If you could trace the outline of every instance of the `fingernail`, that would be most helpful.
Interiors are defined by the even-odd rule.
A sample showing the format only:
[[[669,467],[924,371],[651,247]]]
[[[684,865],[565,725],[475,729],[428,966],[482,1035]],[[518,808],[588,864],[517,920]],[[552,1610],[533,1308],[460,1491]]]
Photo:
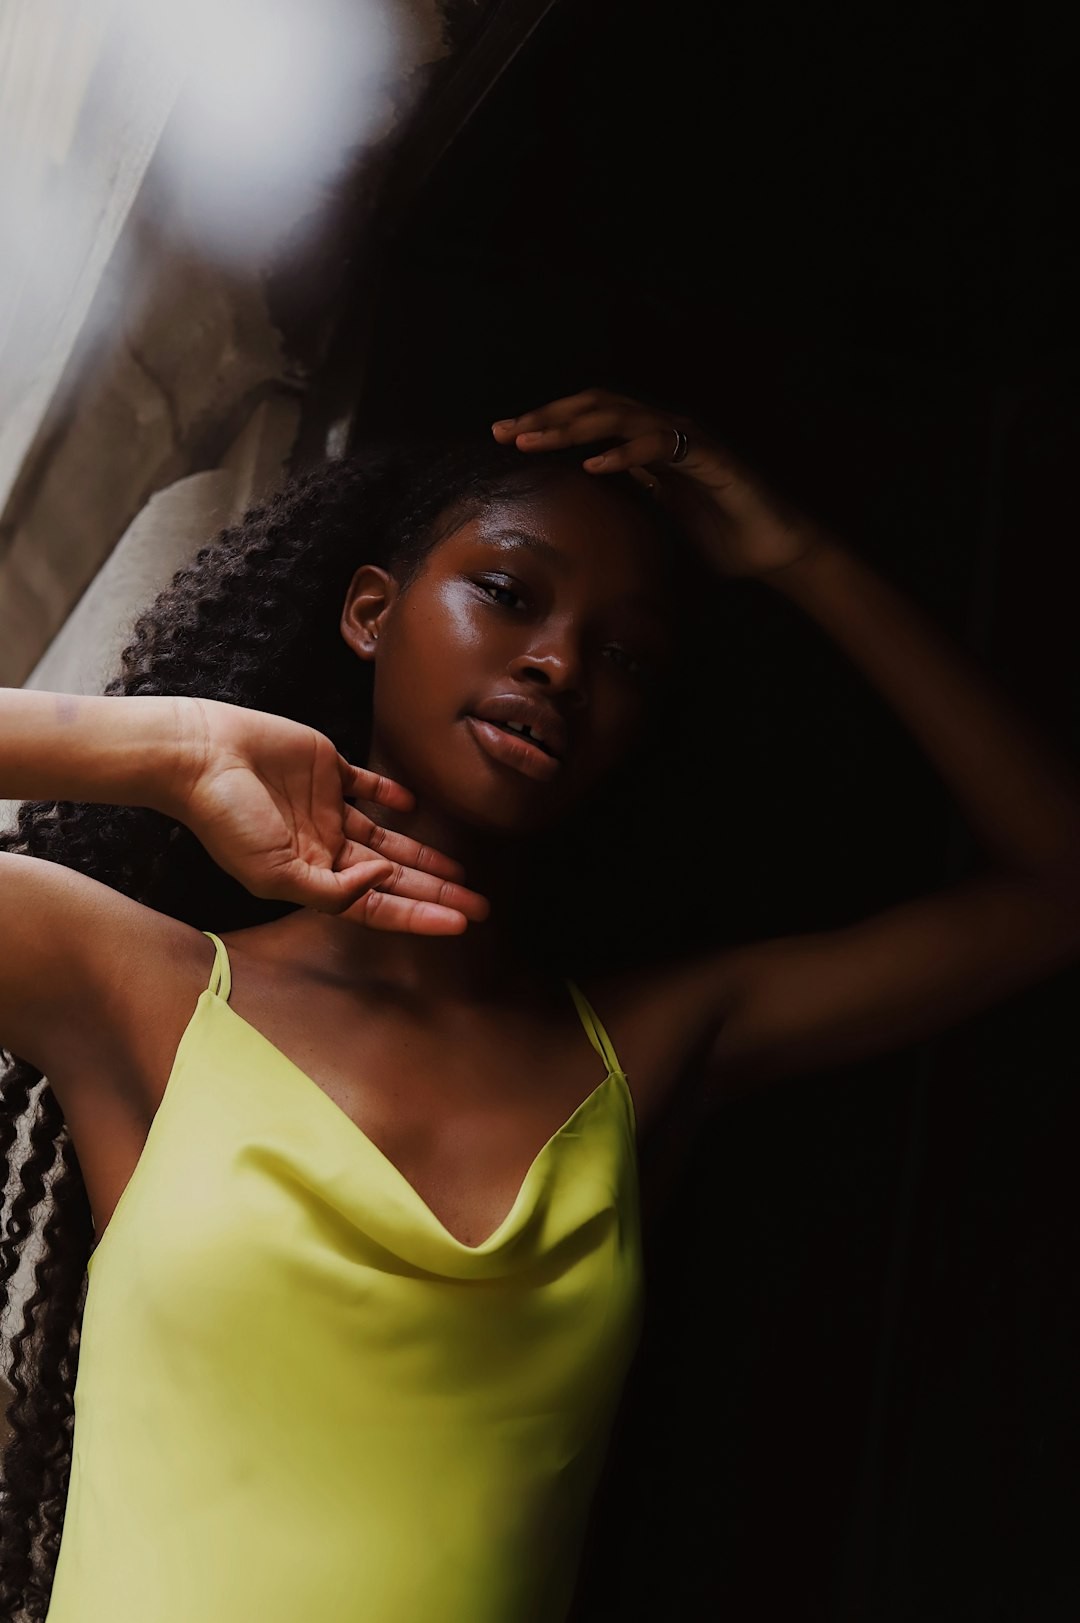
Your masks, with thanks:
[[[584,466],[589,467],[597,467],[603,465],[607,460],[606,455],[602,454],[590,457],[585,460]]]
[[[509,418],[495,421],[492,425],[495,428],[506,428],[512,425],[517,419],[515,418]]]

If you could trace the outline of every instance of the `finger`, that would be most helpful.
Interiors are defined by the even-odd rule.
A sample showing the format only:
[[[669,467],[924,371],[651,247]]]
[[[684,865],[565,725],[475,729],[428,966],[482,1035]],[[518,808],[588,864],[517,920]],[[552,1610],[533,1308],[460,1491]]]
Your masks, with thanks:
[[[338,759],[344,797],[361,799],[401,810],[412,810],[415,806],[415,798],[411,792],[391,778],[354,765],[339,755]]]
[[[380,861],[358,864],[343,872],[311,869],[306,877],[304,904],[377,929],[427,935],[455,935],[463,933],[470,921],[465,912],[433,902],[409,899],[375,890],[374,885],[389,877],[387,871],[392,865]]]
[[[513,418],[502,419],[493,424],[493,430],[502,435],[509,434],[512,428],[514,434],[548,426],[589,410],[618,406],[640,407],[640,403],[603,389],[588,389],[566,397],[561,397]]]
[[[671,454],[674,448],[672,428],[666,427],[634,438],[612,450],[585,459],[582,465],[588,472],[612,473],[652,465],[671,465]]]
[[[359,899],[393,874],[393,864],[382,859],[370,859],[340,871],[309,866],[289,882],[278,894],[281,899],[297,901],[313,910],[341,914],[354,905]]]
[[[461,864],[435,849],[420,843],[403,834],[383,828],[355,807],[347,806],[343,823],[346,836],[358,845],[366,847],[395,862],[449,879],[462,880],[466,871]]]
[[[428,902],[412,900],[377,890],[368,892],[342,915],[345,919],[376,930],[432,936],[459,935],[467,929],[469,920],[460,912]]]
[[[490,905],[484,896],[463,886],[400,864],[384,864],[390,870],[376,882],[380,891],[412,900],[427,902],[459,912],[478,923],[486,918],[490,911]],[[370,853],[362,847],[350,847],[338,870],[348,872],[353,867],[370,865]]]
[[[598,389],[587,389],[568,396],[556,398],[517,416],[498,420],[492,427],[503,429],[510,427],[520,428],[522,424],[532,425],[534,419],[538,419],[549,412],[563,417],[568,413],[606,403],[608,397],[606,392]]]
[[[652,473],[642,466],[635,466],[627,470],[629,476],[644,489],[659,497],[662,493],[661,481]]]
[[[569,419],[528,431],[518,430],[515,436],[516,446],[522,450],[553,450],[576,444],[608,438],[627,438],[658,430],[657,415],[639,408],[619,407],[607,409],[588,411]]]

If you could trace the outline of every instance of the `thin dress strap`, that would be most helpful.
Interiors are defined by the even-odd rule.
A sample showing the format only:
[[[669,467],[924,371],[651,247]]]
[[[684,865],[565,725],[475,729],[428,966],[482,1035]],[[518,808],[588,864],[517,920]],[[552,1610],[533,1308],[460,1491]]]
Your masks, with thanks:
[[[216,953],[207,990],[228,1002],[231,990],[231,970],[227,951],[221,939],[211,931],[202,931],[215,945]]]
[[[618,1058],[604,1027],[586,997],[573,981],[567,979],[566,984],[570,992],[586,1032],[592,1045],[604,1060],[610,1072],[623,1073]]]

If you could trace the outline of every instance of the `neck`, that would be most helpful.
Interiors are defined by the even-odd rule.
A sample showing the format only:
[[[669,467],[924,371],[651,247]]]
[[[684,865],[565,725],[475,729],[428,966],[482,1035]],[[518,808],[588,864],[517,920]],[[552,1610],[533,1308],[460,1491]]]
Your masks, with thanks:
[[[470,925],[462,937],[427,937],[387,931],[373,931],[334,916],[304,910],[290,918],[291,933],[301,932],[331,976],[352,982],[376,980],[385,987],[433,1001],[484,1001],[502,996],[536,978],[520,954],[511,951],[491,921]]]
[[[488,899],[492,912],[483,923],[470,923],[462,936],[429,937],[401,932],[369,930],[336,916],[306,910],[293,917],[293,928],[302,931],[333,973],[352,980],[374,978],[405,993],[440,999],[486,999],[536,981],[536,972],[508,928],[520,896],[524,857],[521,842],[504,840],[463,826],[436,809],[419,804],[408,814],[377,807],[367,813],[382,826],[395,829],[463,864],[465,884]],[[383,765],[373,765],[372,770],[387,771]]]

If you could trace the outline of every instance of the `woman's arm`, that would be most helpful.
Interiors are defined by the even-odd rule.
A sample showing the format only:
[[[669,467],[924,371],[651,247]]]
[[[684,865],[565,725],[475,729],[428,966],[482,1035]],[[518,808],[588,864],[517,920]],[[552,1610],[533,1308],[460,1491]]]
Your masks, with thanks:
[[[809,554],[765,580],[808,614],[838,644],[894,709],[934,764],[989,858],[1000,871],[1014,876],[1049,881],[1051,888],[1080,877],[1080,775],[1049,749],[1006,697],[939,631],[926,614],[843,545],[823,538]]]
[[[1080,957],[1080,781],[1071,767],[1042,741],[1009,701],[947,640],[920,609],[840,544],[821,538],[811,550],[767,581],[814,618],[866,675],[909,728],[937,768],[987,856],[987,871],[963,884],[896,906],[848,928],[758,943],[722,954],[712,969],[722,991],[726,1018],[713,1052],[716,1088],[723,1091],[873,1055],[932,1036]]]
[[[0,796],[16,800],[59,800],[144,806],[173,815],[179,815],[179,781],[186,758],[194,743],[193,717],[185,724],[184,702],[172,697],[111,698],[0,688]]]
[[[0,1046],[44,1068],[52,1065],[64,1033],[75,1024],[89,1037],[93,1011],[105,1006],[118,919],[125,924],[145,910],[101,884],[58,863],[7,853],[0,856]],[[0,796],[20,799],[81,801],[146,806],[171,815],[183,757],[177,701],[150,696],[132,701],[0,688]]]
[[[759,578],[797,603],[857,664],[914,734],[938,769],[987,854],[988,871],[968,882],[886,910],[851,927],[767,941],[725,951],[680,973],[679,985],[665,990],[683,1019],[715,1031],[711,1091],[715,1096],[904,1046],[948,1028],[1080,956],[1080,780],[915,605],[833,538],[777,505],[767,492],[684,418],[671,418],[622,397],[591,391],[528,414],[496,435],[542,434],[521,449],[578,443],[609,435],[626,439],[595,472],[645,466],[721,575]],[[676,427],[688,435],[685,459],[671,466]]]
[[[66,800],[147,807],[186,825],[220,866],[256,895],[336,913],[368,927],[425,934],[457,934],[487,914],[487,901],[461,884],[461,865],[399,833],[384,829],[349,802],[356,797],[407,811],[414,799],[400,784],[346,762],[326,737],[289,719],[213,701],[178,697],[89,697],[0,689],[0,797]],[[107,956],[93,926],[112,905],[106,888],[83,875],[28,856],[1,855],[0,868],[0,1045],[36,1058],[51,1020]]]
[[[328,738],[306,725],[269,713],[207,699],[184,697],[88,697],[0,688],[0,797],[70,800],[141,806],[163,813],[188,827],[219,865],[255,895],[336,913],[377,928],[427,934],[456,934],[488,912],[486,901],[459,883],[461,864],[373,821],[350,802],[357,798],[408,812],[415,805],[412,793],[391,779],[345,761]]]

